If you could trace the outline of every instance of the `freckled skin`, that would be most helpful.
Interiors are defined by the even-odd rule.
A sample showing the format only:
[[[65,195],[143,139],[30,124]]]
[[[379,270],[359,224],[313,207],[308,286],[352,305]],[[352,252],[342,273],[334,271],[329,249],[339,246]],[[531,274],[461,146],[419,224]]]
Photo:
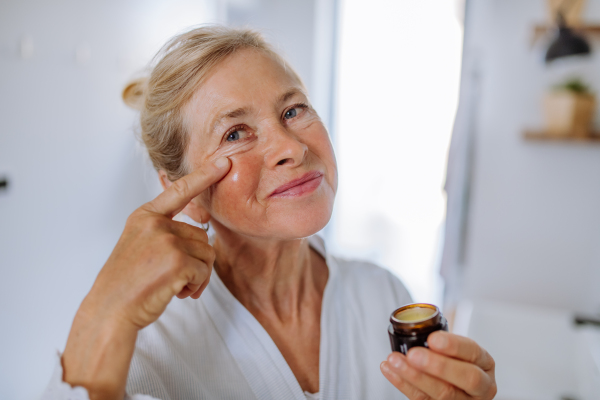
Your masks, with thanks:
[[[257,50],[243,50],[235,53],[220,64],[207,78],[184,109],[184,119],[190,133],[190,144],[186,154],[186,162],[193,171],[203,164],[226,155],[232,162],[231,171],[219,182],[193,201],[198,210],[185,210],[193,218],[207,220],[209,216],[216,229],[246,236],[262,238],[294,239],[308,236],[322,229],[330,218],[337,185],[337,171],[334,154],[327,131],[316,113],[310,105],[303,86],[287,73],[281,65]],[[322,183],[313,193],[297,198],[274,198],[269,195],[278,187],[315,169],[325,174]],[[242,116],[227,120],[212,131],[215,116],[239,108],[245,108],[249,111]],[[242,133],[239,141],[229,142],[224,139],[229,129],[239,125]],[[298,103],[305,103],[307,108],[296,108],[296,117],[286,119],[283,114]],[[298,92],[281,104],[277,102],[280,96],[292,88]]]

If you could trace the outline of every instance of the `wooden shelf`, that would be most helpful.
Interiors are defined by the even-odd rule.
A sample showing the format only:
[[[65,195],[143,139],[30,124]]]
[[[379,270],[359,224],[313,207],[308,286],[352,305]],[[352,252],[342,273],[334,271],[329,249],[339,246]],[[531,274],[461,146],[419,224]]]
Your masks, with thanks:
[[[552,135],[547,132],[543,131],[525,131],[523,135],[524,138],[529,141],[551,141],[574,142],[589,142],[596,143],[600,144],[600,132],[594,132],[588,137],[564,136],[560,136]]]
[[[555,25],[535,25],[531,42],[532,47],[540,38],[544,36],[549,32],[554,32],[559,28]],[[577,32],[580,32],[584,34],[596,35],[600,35],[600,24],[594,24],[590,25],[583,25],[568,27]]]

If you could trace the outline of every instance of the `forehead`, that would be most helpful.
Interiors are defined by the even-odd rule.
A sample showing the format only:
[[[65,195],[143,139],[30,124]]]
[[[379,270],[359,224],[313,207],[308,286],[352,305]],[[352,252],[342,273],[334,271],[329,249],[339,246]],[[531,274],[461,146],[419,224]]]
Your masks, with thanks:
[[[260,50],[252,49],[243,49],[237,51],[215,66],[194,94],[184,109],[184,117],[186,124],[196,132],[200,129],[205,132],[213,119],[223,112],[240,108],[260,108],[269,103],[275,101],[283,94],[291,89],[297,88],[299,92],[304,92],[302,84],[279,62]]]

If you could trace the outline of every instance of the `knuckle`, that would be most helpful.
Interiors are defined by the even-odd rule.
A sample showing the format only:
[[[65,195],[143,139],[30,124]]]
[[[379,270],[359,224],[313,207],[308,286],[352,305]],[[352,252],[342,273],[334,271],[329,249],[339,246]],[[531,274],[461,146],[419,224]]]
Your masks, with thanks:
[[[472,362],[475,363],[485,360],[485,352],[479,345],[475,344],[474,349]]]
[[[187,262],[186,255],[179,251],[175,251],[170,254],[170,265],[172,270],[177,273],[178,272],[182,270],[185,266]]]
[[[482,375],[478,373],[472,373],[467,377],[467,381],[466,383],[469,390],[467,391],[472,392],[479,392],[481,387],[484,383]]]
[[[147,230],[153,231],[161,229],[164,225],[162,219],[154,215],[148,215],[144,220],[143,224],[143,228]]]
[[[427,364],[424,366],[435,375],[438,376],[443,376],[445,373],[447,369],[447,364],[445,360],[437,358],[432,360],[430,356],[428,359]]]
[[[416,400],[431,400],[431,397],[424,393],[424,392],[418,391],[420,392],[417,392],[414,398]]]
[[[449,353],[455,355],[459,354],[460,352],[460,343],[457,339],[457,338],[451,335],[448,335],[448,345]]]
[[[134,223],[137,220],[141,210],[137,209],[130,214],[126,220],[126,225],[130,225]]]
[[[494,399],[497,393],[497,387],[496,383],[493,383],[490,388],[489,395],[487,398],[488,399]]]
[[[453,386],[449,385],[444,385],[444,387],[439,396],[439,400],[455,400],[457,397],[457,392],[455,388]]]
[[[206,243],[207,243],[209,239],[208,236],[207,232],[202,229],[198,229],[199,233],[197,234],[199,234],[201,238],[200,240]]]
[[[486,359],[488,360],[487,362],[489,366],[489,370],[495,370],[495,368],[496,364],[494,359],[490,354],[486,352]]]
[[[203,262],[208,266],[212,265],[216,258],[216,253],[213,247],[207,243],[204,242],[194,241],[194,245],[198,253],[196,257]]]
[[[199,288],[201,284],[200,282],[204,282],[210,275],[210,271],[209,270],[204,263],[194,263],[187,266],[189,267],[185,269],[185,277],[188,282],[196,282]]]
[[[163,235],[162,234],[161,240],[167,247],[170,252],[174,249],[180,250],[179,249],[179,239],[176,235],[168,233]],[[176,254],[180,254],[179,252],[175,252],[174,255]]]
[[[193,282],[197,276],[198,274],[195,268],[185,268],[183,272],[183,276],[186,281],[189,282]]]
[[[135,226],[136,226],[141,222],[139,221],[143,221],[143,213],[144,212],[139,209],[136,210],[130,214],[126,220],[125,227],[130,229]]]
[[[404,377],[413,382],[416,382],[422,379],[422,373],[418,370],[412,367],[407,367],[403,372]]]
[[[215,264],[214,263],[216,259],[216,253],[213,247],[208,245],[207,252],[207,260],[209,265]]]
[[[199,274],[200,278],[204,280],[210,277],[210,269],[207,264],[203,264],[199,269]]]
[[[187,182],[183,179],[179,179],[172,184],[172,189],[177,193],[179,197],[187,197],[189,192],[189,187]]]

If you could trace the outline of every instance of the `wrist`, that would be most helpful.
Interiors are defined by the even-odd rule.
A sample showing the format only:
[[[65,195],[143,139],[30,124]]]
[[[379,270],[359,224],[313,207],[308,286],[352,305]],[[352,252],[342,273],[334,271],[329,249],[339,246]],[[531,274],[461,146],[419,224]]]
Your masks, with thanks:
[[[91,399],[123,398],[127,376],[136,341],[138,329],[132,324],[117,318],[109,318],[101,313],[97,313],[82,303],[82,305],[75,316],[62,359],[64,381],[74,386],[81,386],[87,389]]]
[[[105,300],[105,296],[93,296],[93,287],[91,292],[85,297],[76,313],[74,320],[73,325],[77,324],[81,327],[88,327],[94,330],[101,330],[104,334],[117,336],[137,334],[140,328],[126,318],[120,310],[115,310],[114,304],[108,304]]]

